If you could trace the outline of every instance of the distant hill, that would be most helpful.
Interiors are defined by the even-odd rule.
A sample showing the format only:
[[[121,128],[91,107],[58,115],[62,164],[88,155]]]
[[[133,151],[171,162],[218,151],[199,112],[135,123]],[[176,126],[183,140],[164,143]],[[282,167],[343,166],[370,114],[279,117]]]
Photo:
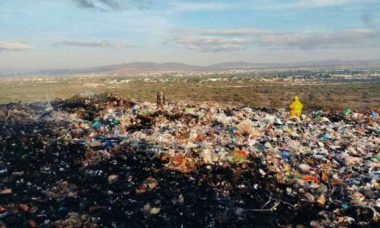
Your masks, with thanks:
[[[163,63],[145,62],[136,62],[119,64],[85,68],[81,69],[52,69],[40,71],[27,71],[25,70],[17,72],[17,75],[60,75],[80,74],[101,73],[124,74],[131,74],[145,72],[174,71],[201,71],[220,70],[243,69],[269,68],[274,67],[312,67],[339,66],[380,66],[380,60],[360,60],[356,61],[330,60],[325,60],[323,61],[315,61],[292,63],[255,63],[242,61],[218,63],[207,66],[199,66],[180,63],[172,62]],[[6,72],[7,75],[16,75],[11,73]]]
[[[114,73],[128,73],[132,72],[151,71],[179,71],[196,70],[200,69],[200,67],[186,64],[170,62],[168,63],[164,63],[142,62],[134,62],[132,63],[122,64],[103,67],[103,68],[100,69],[105,69],[106,73],[108,71]]]
[[[131,63],[119,64],[103,66],[98,67],[94,67],[79,69],[58,69],[46,70],[34,72],[31,74],[40,75],[46,75],[50,74],[55,75],[69,74],[92,73],[107,73],[105,72],[124,74],[140,72],[149,71],[178,71],[195,70],[200,68],[199,66],[195,66],[186,64],[168,62],[170,63],[164,63],[142,62],[133,62]]]
[[[227,62],[215,64],[208,66],[204,67],[204,69],[208,69],[213,70],[213,69],[217,70],[228,69],[245,69],[254,68],[269,67],[278,66],[281,64],[265,63],[255,63],[240,61],[236,61],[238,62]]]

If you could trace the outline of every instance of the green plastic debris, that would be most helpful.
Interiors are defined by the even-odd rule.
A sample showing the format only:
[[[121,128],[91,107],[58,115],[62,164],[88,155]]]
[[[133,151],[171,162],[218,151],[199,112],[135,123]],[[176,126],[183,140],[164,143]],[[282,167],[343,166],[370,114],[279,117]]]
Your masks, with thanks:
[[[185,111],[186,113],[193,114],[194,113],[194,109],[192,108],[186,108]]]
[[[375,158],[378,160],[376,161],[380,161],[380,145],[376,150],[377,155],[376,153]]]
[[[322,110],[318,110],[320,111],[316,111],[314,114],[315,117],[320,117],[322,114]]]
[[[105,141],[106,139],[106,137],[104,135],[100,135],[96,138],[101,141]]]
[[[120,121],[118,119],[114,118],[113,117],[112,122],[114,125],[119,125],[120,123]]]
[[[346,116],[350,114],[351,110],[350,108],[345,108],[342,113],[345,117]]]
[[[98,129],[99,127],[100,129],[101,123],[98,121],[94,121],[96,122],[93,122],[91,126],[94,128]]]
[[[143,115],[151,115],[151,112],[149,111],[143,111],[143,113],[142,111]]]

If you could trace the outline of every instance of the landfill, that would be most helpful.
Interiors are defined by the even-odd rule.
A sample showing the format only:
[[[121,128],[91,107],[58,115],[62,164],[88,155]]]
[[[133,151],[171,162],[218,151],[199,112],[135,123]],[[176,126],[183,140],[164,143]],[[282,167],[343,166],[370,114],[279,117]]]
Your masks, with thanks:
[[[164,104],[137,102],[112,94],[102,94],[89,97],[75,96],[69,99],[27,104],[15,103],[0,105],[0,227],[192,227],[196,226],[209,227],[331,227],[378,226],[380,221],[380,123],[379,110],[372,109],[362,113],[347,109],[342,112],[317,111],[292,119],[288,111],[266,108],[240,107],[209,102],[198,104],[188,104],[181,102],[168,102]]]

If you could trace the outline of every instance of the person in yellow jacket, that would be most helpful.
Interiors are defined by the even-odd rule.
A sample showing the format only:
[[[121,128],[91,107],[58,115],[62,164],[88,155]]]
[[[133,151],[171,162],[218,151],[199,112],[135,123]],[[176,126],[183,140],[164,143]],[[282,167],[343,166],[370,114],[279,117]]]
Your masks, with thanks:
[[[300,119],[301,114],[303,107],[303,105],[299,100],[298,96],[295,96],[293,99],[292,103],[289,105],[290,113],[290,117],[292,118],[296,117],[296,118]]]

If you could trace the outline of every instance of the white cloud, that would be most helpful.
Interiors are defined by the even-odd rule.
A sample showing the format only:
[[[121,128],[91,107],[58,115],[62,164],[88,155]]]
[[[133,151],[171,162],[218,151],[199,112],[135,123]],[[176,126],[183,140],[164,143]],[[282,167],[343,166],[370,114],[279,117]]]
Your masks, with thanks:
[[[6,42],[0,41],[0,51],[4,50],[5,51],[15,51],[28,49],[33,48],[29,45],[24,43],[14,42]]]
[[[317,8],[336,7],[357,6],[361,5],[361,6],[365,5],[366,6],[373,4],[377,4],[379,0],[298,0],[291,2],[284,3],[284,2],[265,0],[267,1],[260,1],[260,4],[256,4],[252,7],[258,9],[310,9]]]
[[[276,33],[258,29],[244,28],[240,29],[222,29],[186,30],[176,32],[177,35],[164,43],[178,47],[206,52],[232,51],[245,50],[256,47],[269,47],[307,50],[318,49],[337,49],[349,47],[352,48],[379,46],[380,42],[380,32],[372,30],[366,29],[347,30],[334,32],[305,32],[283,33]]]
[[[194,50],[204,52],[216,52],[237,51],[243,49],[247,45],[247,41],[243,39],[237,38],[222,38],[218,37],[198,36],[177,36],[170,40],[168,40],[164,43],[169,45],[188,49],[189,50]]]
[[[149,8],[152,4],[152,0],[72,0],[78,7],[92,9],[96,9],[104,11],[119,11],[133,8],[142,9]]]
[[[235,7],[235,5],[222,3],[214,2],[174,2],[170,3],[170,5],[173,10],[180,11],[194,11],[209,10],[213,10],[213,11],[230,9]]]
[[[209,35],[226,36],[236,36],[255,35],[260,34],[267,33],[266,31],[261,29],[245,28],[238,28],[236,29],[215,29],[199,30],[200,33]]]
[[[101,41],[64,41],[56,43],[54,44],[57,46],[75,46],[80,47],[99,48],[109,48],[120,49],[125,48],[130,46],[123,42],[112,42],[105,40]]]
[[[306,50],[312,49],[325,48],[332,48],[332,49],[348,47],[360,47],[367,46],[371,44],[379,38],[379,33],[374,31],[368,30],[360,30],[350,30],[335,32],[325,32],[303,33],[293,33],[267,34],[260,37],[260,44],[266,46],[273,46],[289,48],[298,48]]]
[[[358,4],[362,4],[374,2],[373,0],[299,0],[299,1],[288,5],[298,8],[318,8],[327,7],[340,6]]]

